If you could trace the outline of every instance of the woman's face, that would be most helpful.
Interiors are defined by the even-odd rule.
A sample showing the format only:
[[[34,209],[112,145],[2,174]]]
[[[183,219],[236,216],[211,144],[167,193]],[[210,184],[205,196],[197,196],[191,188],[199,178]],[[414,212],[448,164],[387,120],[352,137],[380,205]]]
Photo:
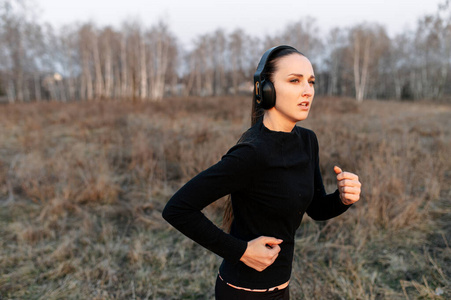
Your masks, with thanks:
[[[307,118],[314,96],[314,85],[315,79],[312,65],[306,57],[296,53],[292,53],[279,59],[276,63],[276,70],[273,76],[273,81],[276,92],[276,101],[274,109],[279,117],[283,118],[287,121],[296,123]]]

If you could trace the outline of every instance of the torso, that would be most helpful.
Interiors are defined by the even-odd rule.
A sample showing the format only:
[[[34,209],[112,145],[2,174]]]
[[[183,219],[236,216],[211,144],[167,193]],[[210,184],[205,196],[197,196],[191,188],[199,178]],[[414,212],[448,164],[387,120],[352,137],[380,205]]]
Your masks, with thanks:
[[[281,289],[287,286],[290,278],[294,249],[294,238],[296,230],[301,222],[304,213],[312,200],[314,192],[314,181],[315,157],[314,146],[308,130],[295,127],[291,133],[271,132],[260,123],[245,134],[241,143],[253,145],[257,150],[256,169],[252,182],[244,189],[232,193],[232,201],[234,216],[230,234],[242,240],[248,241],[263,235],[282,239],[281,250],[276,261],[261,273],[240,262],[224,261],[220,268],[222,278],[232,287],[245,290],[264,291],[271,289]]]

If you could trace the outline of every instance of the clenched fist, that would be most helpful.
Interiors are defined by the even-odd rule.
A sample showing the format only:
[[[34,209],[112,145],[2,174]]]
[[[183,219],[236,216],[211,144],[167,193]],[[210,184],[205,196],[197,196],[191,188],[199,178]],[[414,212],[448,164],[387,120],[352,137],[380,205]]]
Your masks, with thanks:
[[[348,205],[352,204],[356,202],[360,199],[361,185],[357,175],[349,172],[343,172],[342,169],[335,165],[334,170],[337,175],[337,186],[340,194],[340,198],[344,205]]]
[[[278,255],[281,249],[279,245],[284,240],[274,238],[274,237],[261,236],[257,238],[248,242],[248,247],[243,255],[240,260],[248,266],[260,272],[264,270],[274,262]]]

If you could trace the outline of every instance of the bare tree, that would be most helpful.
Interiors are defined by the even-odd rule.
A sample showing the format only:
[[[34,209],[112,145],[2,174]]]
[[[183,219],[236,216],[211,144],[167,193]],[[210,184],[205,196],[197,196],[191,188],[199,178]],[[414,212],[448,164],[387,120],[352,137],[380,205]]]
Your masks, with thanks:
[[[227,82],[225,79],[225,70],[228,64],[227,53],[227,44],[226,37],[225,33],[223,29],[218,29],[211,35],[211,40],[213,48],[214,55],[213,56],[214,83],[214,95],[220,95],[224,94],[227,88]]]
[[[158,101],[162,99],[164,95],[166,86],[166,76],[171,65],[170,61],[176,60],[177,52],[177,46],[175,37],[171,33],[167,24],[161,21],[159,23],[152,27],[147,34],[147,38],[149,42],[149,58],[148,62],[149,72],[150,91],[151,99]]]
[[[140,59],[140,42],[142,38],[142,24],[136,21],[123,24],[122,29],[124,36],[124,40],[122,40],[122,46],[123,73],[124,77],[122,83],[124,90],[124,97],[130,98],[135,101],[139,96],[141,88],[140,87],[141,82],[140,78],[141,74]]]
[[[346,41],[345,37],[346,33],[341,29],[336,27],[330,30],[325,43],[328,46],[324,48],[326,52],[324,59],[329,75],[327,87],[327,95],[338,95],[340,91],[344,91],[347,89],[343,85],[345,82],[346,73],[342,71],[346,68],[343,65],[344,53],[344,49],[346,46]]]
[[[127,40],[126,36],[123,32],[120,42],[120,71],[121,69],[120,75],[121,73],[120,79],[121,85],[120,83],[121,88],[120,93],[122,98],[123,98],[127,97],[129,93],[128,94],[129,84],[128,86],[129,78],[128,72],[127,55],[127,47],[126,49]]]
[[[10,70],[8,76],[8,84],[7,93],[9,102],[23,101],[24,71],[24,64],[25,54],[23,44],[22,28],[23,24],[13,16],[7,14],[7,15],[3,20],[3,29],[2,40],[7,50],[9,63],[7,63],[6,68]]]
[[[353,62],[354,83],[356,98],[358,102],[362,102],[366,95],[369,82],[369,76],[371,71],[378,65],[380,57],[386,53],[388,47],[389,39],[384,28],[382,26],[375,24],[360,24],[351,28],[349,32],[349,39],[350,43],[349,47],[350,53],[350,57]]]
[[[104,81],[102,72],[101,61],[99,51],[98,39],[98,35],[97,31],[91,32],[90,38],[91,38],[92,55],[95,72],[95,98],[98,99],[102,98],[104,93],[103,91],[104,87]]]
[[[446,77],[449,64],[444,59],[444,53],[446,43],[444,39],[446,35],[443,34],[443,21],[437,16],[430,15],[422,17],[418,22],[415,34],[414,47],[413,68],[411,69],[410,80],[414,94],[416,99],[424,98],[431,99],[440,97],[443,86],[442,82]]]
[[[214,53],[210,35],[205,34],[198,37],[195,41],[195,47],[192,51],[190,56],[193,61],[192,65],[194,68],[195,85],[196,94],[202,96],[209,96],[213,95],[214,89]]]
[[[146,55],[147,49],[146,45],[144,41],[144,38],[140,37],[139,45],[140,59],[140,98],[142,99],[146,99],[147,97],[147,90],[148,92],[147,84],[148,80],[147,79],[147,65],[146,60],[147,62]]]
[[[93,33],[91,24],[86,24],[81,27],[79,31],[79,44],[81,60],[81,66],[82,70],[81,77],[80,95],[81,99],[92,100],[94,95],[93,91],[92,58],[91,44],[92,40],[91,36]]]
[[[243,66],[242,61],[245,57],[244,52],[244,45],[246,37],[244,31],[240,29],[238,29],[231,33],[229,38],[230,58],[230,67],[232,82],[232,90],[234,95],[238,94],[238,89],[239,83],[243,78]]]
[[[292,46],[307,55],[315,53],[315,55],[311,55],[310,59],[315,63],[315,59],[319,57],[318,53],[321,48],[321,41],[316,33],[319,32],[319,29],[314,18],[310,17],[306,17],[294,23],[287,25],[283,32],[281,36],[281,42]]]
[[[103,75],[104,82],[103,95],[106,99],[113,97],[113,91],[115,79],[113,69],[114,65],[113,56],[113,52],[118,50],[116,39],[116,34],[112,28],[108,26],[100,32],[99,41],[100,56],[101,68]]]
[[[395,36],[395,37],[390,44],[389,53],[385,59],[384,70],[388,71],[381,75],[384,76],[393,82],[393,90],[395,99],[401,99],[404,97],[408,97],[408,91],[409,73],[409,69],[411,68],[412,56],[411,49],[412,51],[412,39],[407,33],[402,33]]]

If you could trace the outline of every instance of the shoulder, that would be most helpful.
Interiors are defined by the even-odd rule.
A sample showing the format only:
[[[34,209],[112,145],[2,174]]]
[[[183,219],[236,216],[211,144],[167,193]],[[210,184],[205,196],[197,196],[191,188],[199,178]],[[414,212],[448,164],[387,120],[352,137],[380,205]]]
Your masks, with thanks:
[[[243,174],[256,171],[261,167],[261,161],[259,152],[253,143],[243,142],[235,145],[228,150],[226,154],[222,156],[220,163],[230,169],[236,171],[233,173],[241,173]]]
[[[315,153],[318,153],[319,149],[319,145],[317,137],[314,131],[309,129],[297,126],[296,125],[296,129],[299,135],[304,141],[305,144],[309,145],[310,149]]]
[[[239,139],[237,143],[237,144],[244,143],[248,143],[253,144],[257,143],[260,138],[261,138],[260,129],[260,125],[261,124],[257,123],[255,124],[244,132]]]
[[[239,139],[236,145],[230,148],[227,153],[222,158],[233,157],[238,159],[242,161],[244,160],[248,163],[254,163],[256,164],[260,162],[261,156],[260,154],[262,145],[266,144],[262,140],[262,139],[258,129],[256,125],[254,125],[244,132]]]
[[[317,143],[317,137],[314,131],[313,130],[298,126],[296,126],[296,129],[299,135],[304,138],[307,138],[312,141],[316,143]]]
[[[258,151],[257,150],[260,139],[254,127],[251,127],[246,131],[242,134],[237,143],[237,144],[230,148],[226,154],[227,155],[231,155],[229,154],[243,156],[244,158],[248,158],[255,157]]]

